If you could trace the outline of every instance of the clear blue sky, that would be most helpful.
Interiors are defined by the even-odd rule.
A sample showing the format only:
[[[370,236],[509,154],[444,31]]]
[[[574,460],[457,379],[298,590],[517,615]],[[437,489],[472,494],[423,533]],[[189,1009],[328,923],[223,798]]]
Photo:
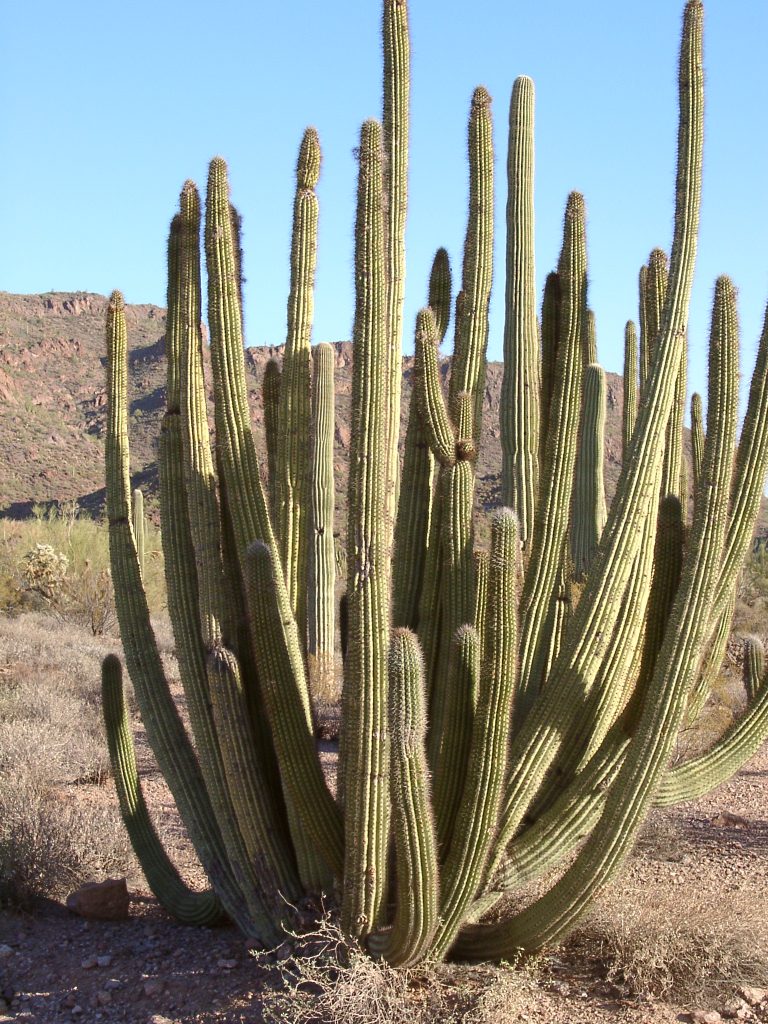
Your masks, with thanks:
[[[293,0],[278,4],[165,0],[99,1],[7,0],[0,25],[0,119],[4,158],[0,167],[0,289],[17,292],[123,289],[128,301],[164,304],[164,254],[168,221],[185,177],[204,185],[207,160],[220,153],[230,164],[234,200],[244,217],[247,333],[250,345],[284,341],[293,169],[302,130],[308,123],[318,127],[324,154],[314,341],[349,338],[352,318],[352,233],[355,180],[354,150],[361,120],[380,113],[379,2]],[[569,189],[584,191],[589,212],[590,300],[597,317],[600,358],[609,370],[621,370],[623,322],[637,316],[636,273],[652,247],[670,245],[676,113],[675,75],[682,0],[522,2],[475,0],[472,5],[411,0],[412,128],[406,332],[423,300],[432,253],[446,245],[458,274],[466,207],[466,119],[472,88],[482,82],[494,97],[497,162],[497,251],[501,254],[507,112],[512,81],[522,72],[535,78],[537,93],[537,270],[540,282],[556,262],[563,206]],[[768,6],[764,0],[708,0],[706,7],[707,128],[702,233],[690,333],[693,387],[702,389],[710,295],[716,274],[729,272],[740,289],[745,375],[751,364],[768,294],[768,78],[765,73]],[[499,255],[495,270],[490,357],[500,358],[503,323],[503,261]]]

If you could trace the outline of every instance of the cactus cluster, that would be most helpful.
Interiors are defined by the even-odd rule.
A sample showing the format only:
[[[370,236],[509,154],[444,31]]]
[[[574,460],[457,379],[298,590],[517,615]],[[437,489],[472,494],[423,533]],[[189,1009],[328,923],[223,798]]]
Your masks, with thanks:
[[[554,942],[564,935],[622,863],[649,808],[700,795],[741,766],[768,734],[768,689],[759,641],[749,640],[745,662],[746,712],[710,751],[671,769],[668,760],[681,724],[697,716],[720,665],[739,567],[749,546],[768,464],[768,325],[761,340],[744,424],[737,440],[738,342],[734,286],[724,277],[716,283],[710,342],[707,432],[697,395],[693,403],[692,503],[682,456],[688,309],[698,228],[703,122],[702,1],[686,0],[679,67],[679,124],[674,234],[669,258],[655,249],[640,275],[640,329],[626,325],[622,476],[609,509],[603,488],[604,371],[596,363],[595,320],[588,306],[585,202],[577,192],[568,197],[560,260],[546,282],[540,321],[536,309],[533,237],[534,89],[527,77],[515,81],[510,109],[503,393],[501,413],[503,507],[490,516],[490,551],[475,551],[475,470],[483,405],[493,244],[493,160],[491,100],[483,87],[473,94],[468,130],[469,206],[460,288],[454,297],[447,253],[438,249],[415,333],[414,386],[401,462],[398,451],[408,129],[408,29],[404,0],[384,0],[384,122],[366,121],[360,135],[355,248],[354,359],[346,557],[334,546],[334,352],[328,344],[310,348],[321,148],[312,128],[303,137],[297,167],[287,341],[282,367],[268,365],[263,384],[268,480],[262,481],[252,430],[244,368],[239,226],[221,158],[210,165],[204,230],[215,437],[211,442],[201,327],[201,203],[193,183],[185,184],[169,240],[167,408],[160,443],[161,515],[171,613],[192,736],[171,700],[142,589],[139,533],[131,519],[126,403],[126,330],[122,296],[113,294],[108,315],[109,416],[107,474],[112,567],[125,656],[148,734],[212,887],[206,894],[189,893],[158,842],[142,800],[122,700],[119,662],[108,657],[103,674],[105,714],[120,801],[135,849],[160,900],[183,921],[208,922],[227,914],[255,945],[276,942],[302,894],[323,892],[338,900],[346,934],[394,965],[448,957],[504,958]],[[332,793],[320,765],[313,729],[312,693],[331,690],[343,673],[338,787]],[[522,909],[499,915],[499,901],[558,866],[561,873]],[[341,628],[344,671],[336,657],[334,588],[339,565],[347,576]],[[454,315],[449,385],[444,387],[438,351]]]

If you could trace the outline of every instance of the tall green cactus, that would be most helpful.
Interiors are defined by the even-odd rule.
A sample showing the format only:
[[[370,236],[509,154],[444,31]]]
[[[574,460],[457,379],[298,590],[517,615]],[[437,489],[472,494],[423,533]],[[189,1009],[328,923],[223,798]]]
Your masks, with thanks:
[[[334,606],[333,349],[317,345],[311,385],[308,356],[320,145],[311,130],[302,142],[295,206],[288,343],[279,395],[276,365],[264,383],[270,491],[265,493],[251,425],[244,365],[239,231],[221,158],[211,163],[205,226],[216,462],[208,425],[200,300],[200,203],[193,184],[185,184],[169,244],[167,408],[160,447],[161,510],[169,599],[192,736],[176,712],[151,629],[130,517],[125,316],[119,293],[110,302],[108,325],[109,427],[107,441],[108,510],[113,571],[125,655],[150,739],[216,895],[189,893],[148,825],[131,751],[115,659],[104,664],[106,722],[123,812],[149,880],[170,911],[192,921],[209,920],[222,907],[255,945],[276,942],[302,892],[338,893],[343,928],[375,956],[405,965],[446,957],[505,957],[558,940],[620,867],[649,808],[700,794],[736,770],[768,735],[768,692],[760,647],[750,642],[746,664],[747,711],[709,752],[671,769],[667,761],[681,724],[706,697],[728,627],[736,581],[759,508],[768,460],[768,318],[762,335],[741,437],[735,448],[737,386],[735,290],[726,278],[718,279],[712,320],[707,432],[694,405],[694,518],[686,541],[680,452],[688,312],[698,224],[703,122],[702,1],[686,2],[679,71],[680,110],[674,234],[669,261],[656,249],[641,274],[640,342],[627,324],[622,474],[612,506],[606,510],[601,477],[606,374],[595,362],[594,317],[588,309],[584,197],[569,196],[559,266],[546,282],[539,335],[533,290],[532,83],[518,78],[511,103],[504,384],[499,426],[504,448],[503,508],[491,514],[491,553],[476,551],[475,472],[483,405],[493,236],[490,95],[475,90],[469,123],[470,203],[447,395],[438,352],[453,304],[447,252],[437,250],[426,306],[417,316],[413,386],[396,523],[408,74],[407,13],[404,0],[384,0],[385,123],[365,122],[360,138],[355,249],[355,315],[343,653],[342,728],[337,795],[327,787],[315,740],[310,695],[335,686]],[[519,912],[500,912],[501,898],[557,866],[561,876]]]

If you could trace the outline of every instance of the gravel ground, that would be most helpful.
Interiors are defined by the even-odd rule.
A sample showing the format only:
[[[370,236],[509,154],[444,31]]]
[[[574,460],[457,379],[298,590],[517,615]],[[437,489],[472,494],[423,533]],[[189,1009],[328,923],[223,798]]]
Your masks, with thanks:
[[[28,1021],[43,1024],[209,1022],[255,1022],[264,1020],[265,993],[281,988],[280,964],[289,954],[287,946],[256,962],[231,926],[210,931],[173,924],[146,890],[132,890],[130,920],[116,923],[89,922],[74,916],[57,903],[43,906],[35,916],[6,915],[0,918],[0,1021]],[[726,921],[745,906],[768,927],[768,749],[763,749],[738,776],[702,800],[655,814],[620,881],[604,897],[596,919],[617,918],[632,899],[672,908],[670,913],[686,915],[686,908],[710,907]],[[708,1024],[729,1013],[735,1019],[768,1020],[768,1003],[760,1003],[761,992],[732,993],[732,999],[685,1010],[642,994],[631,994],[608,975],[594,943],[577,940],[544,956],[502,1005],[482,1018],[457,1009],[440,1020],[594,1024],[604,1021],[629,1021],[640,1024],[693,1019]],[[437,977],[448,1005],[464,1006],[463,999],[474,985],[487,992],[502,991],[500,973],[458,966],[442,968]],[[164,803],[162,782],[150,772],[145,781],[154,807]],[[434,977],[416,973],[411,985],[414,995],[434,984]],[[768,978],[751,978],[750,985],[768,985]],[[273,1019],[291,1021],[290,1010]]]

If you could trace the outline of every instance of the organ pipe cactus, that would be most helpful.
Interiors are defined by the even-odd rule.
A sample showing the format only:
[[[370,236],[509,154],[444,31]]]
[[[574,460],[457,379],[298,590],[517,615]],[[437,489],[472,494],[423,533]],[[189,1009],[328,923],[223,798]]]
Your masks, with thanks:
[[[320,344],[309,364],[319,145],[314,131],[305,134],[298,167],[289,323],[281,386],[275,364],[264,382],[270,493],[264,491],[251,424],[244,367],[239,231],[221,158],[211,163],[205,229],[216,458],[210,440],[202,357],[199,200],[194,185],[185,185],[169,242],[168,391],[160,454],[162,522],[169,600],[192,736],[175,710],[150,625],[131,522],[128,478],[126,336],[122,296],[112,295],[108,325],[109,416],[107,474],[112,565],[125,655],[150,740],[216,895],[191,896],[148,826],[131,752],[116,659],[104,663],[105,716],[123,813],[151,885],[171,912],[198,922],[226,913],[256,946],[277,941],[300,894],[323,891],[337,901],[345,931],[374,955],[402,965],[451,956],[498,959],[558,941],[621,865],[649,808],[699,795],[737,769],[768,735],[768,694],[760,646],[750,640],[746,662],[747,710],[710,752],[673,768],[667,763],[679,728],[708,692],[728,625],[738,570],[750,542],[768,464],[768,326],[762,334],[742,435],[736,448],[737,325],[734,286],[718,279],[712,316],[707,429],[695,404],[694,517],[686,540],[680,459],[688,306],[695,259],[702,155],[702,0],[685,4],[679,72],[680,109],[674,231],[669,261],[656,249],[641,274],[640,340],[627,324],[622,474],[612,506],[606,510],[601,482],[606,375],[595,363],[594,320],[588,309],[585,198],[568,197],[559,267],[548,277],[538,331],[533,284],[533,85],[518,78],[511,105],[504,382],[501,415],[504,507],[491,514],[491,551],[475,551],[475,470],[483,405],[492,247],[493,152],[489,94],[475,90],[469,122],[470,203],[448,388],[444,388],[439,352],[453,304],[447,253],[439,249],[415,332],[416,356],[396,522],[397,462],[408,82],[407,14],[403,0],[384,0],[385,122],[366,121],[360,137],[355,253],[354,353],[344,612],[342,619],[343,678],[336,678],[334,642],[333,350]],[[338,792],[325,781],[314,737],[311,690],[343,688]],[[566,863],[566,869],[523,910],[503,916],[497,903],[545,871]]]

